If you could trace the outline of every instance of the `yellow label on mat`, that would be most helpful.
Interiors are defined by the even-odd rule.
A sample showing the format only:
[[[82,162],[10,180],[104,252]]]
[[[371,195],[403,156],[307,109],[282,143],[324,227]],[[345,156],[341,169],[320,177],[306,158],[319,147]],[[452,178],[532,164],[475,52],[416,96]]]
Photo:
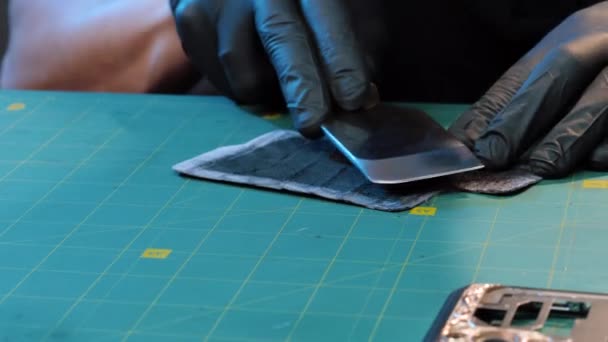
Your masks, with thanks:
[[[437,208],[433,207],[415,207],[417,208],[413,208],[410,212],[410,214],[414,215],[425,216],[433,216],[436,214],[437,210]]]
[[[608,189],[608,180],[584,180],[583,183],[583,188],[592,189]]]
[[[141,256],[142,258],[159,259],[165,259],[171,254],[172,250],[168,249],[158,249],[148,248],[143,252]]]
[[[26,105],[23,103],[12,103],[14,104],[10,104],[7,108],[8,111],[17,111],[25,109]]]
[[[281,118],[283,116],[280,114],[274,113],[271,113],[263,115],[263,118],[267,120],[276,120]]]

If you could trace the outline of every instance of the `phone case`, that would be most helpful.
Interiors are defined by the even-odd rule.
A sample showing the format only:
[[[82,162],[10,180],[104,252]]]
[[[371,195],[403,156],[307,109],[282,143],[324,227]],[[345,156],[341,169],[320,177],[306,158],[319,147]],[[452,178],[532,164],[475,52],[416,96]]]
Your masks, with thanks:
[[[497,284],[471,284],[452,293],[447,299],[441,311],[425,337],[424,341],[477,342],[504,342],[509,341],[526,342],[599,341],[604,342],[608,341],[608,295],[592,293],[508,286]]]

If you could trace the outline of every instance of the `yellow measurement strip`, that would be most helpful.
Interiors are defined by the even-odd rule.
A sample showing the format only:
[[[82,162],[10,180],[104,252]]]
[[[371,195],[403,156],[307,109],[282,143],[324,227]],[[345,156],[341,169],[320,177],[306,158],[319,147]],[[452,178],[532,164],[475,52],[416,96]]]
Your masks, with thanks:
[[[18,111],[22,110],[26,108],[26,105],[23,103],[11,103],[7,108],[8,111]]]
[[[263,118],[267,120],[276,120],[281,118],[282,116],[281,114],[273,113],[269,113],[271,114],[267,114],[263,115]]]
[[[415,207],[417,208],[413,208],[410,212],[411,215],[424,216],[435,216],[437,209],[436,207]]]
[[[172,250],[168,249],[160,249],[148,248],[143,252],[141,256],[142,258],[155,259],[165,259],[171,254]]]
[[[584,180],[582,186],[583,188],[588,189],[608,189],[608,180]]]

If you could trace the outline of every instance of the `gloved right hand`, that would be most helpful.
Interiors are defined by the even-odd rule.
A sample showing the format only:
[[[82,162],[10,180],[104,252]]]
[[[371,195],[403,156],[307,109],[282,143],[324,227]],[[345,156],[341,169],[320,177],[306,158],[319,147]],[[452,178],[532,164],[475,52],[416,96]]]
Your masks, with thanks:
[[[452,124],[450,131],[473,150],[489,169],[502,170],[519,165],[524,165],[537,175],[547,178],[562,178],[583,166],[602,171],[608,170],[608,57],[608,1],[601,1],[568,16],[517,62],[467,111]]]
[[[238,103],[251,105],[266,104],[281,96],[292,117],[295,128],[306,137],[315,137],[321,134],[320,126],[336,105],[343,110],[350,111],[372,106],[378,99],[377,91],[372,83],[374,66],[371,46],[382,44],[384,33],[382,29],[370,29],[382,23],[381,16],[369,1],[364,1],[322,0],[171,0],[171,5],[176,21],[177,29],[185,52],[199,71],[208,77],[216,88]],[[356,6],[368,15],[367,19],[354,25],[351,20],[352,8]],[[364,42],[360,38],[362,32],[368,35]]]

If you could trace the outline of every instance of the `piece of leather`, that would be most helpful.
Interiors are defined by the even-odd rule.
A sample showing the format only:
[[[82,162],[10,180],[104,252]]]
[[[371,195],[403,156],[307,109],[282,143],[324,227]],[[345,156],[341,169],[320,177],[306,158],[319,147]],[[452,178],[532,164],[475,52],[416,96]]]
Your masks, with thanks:
[[[509,195],[525,189],[543,180],[540,176],[536,175],[525,169],[517,167],[501,172],[496,172],[484,170],[468,172],[452,176],[450,180],[451,185],[456,189],[467,192],[494,195]]]
[[[221,147],[174,165],[173,169],[181,175],[208,180],[225,182],[272,190],[285,191],[322,198],[333,201],[348,203],[372,209],[391,212],[408,210],[424,203],[440,193],[454,191],[463,191],[488,194],[510,194],[524,189],[543,180],[523,169],[515,169],[498,173],[479,171],[443,178],[400,185],[385,186],[371,183],[351,164],[342,155],[328,139],[309,140],[303,137],[296,131],[286,130],[274,130],[243,144]]]

